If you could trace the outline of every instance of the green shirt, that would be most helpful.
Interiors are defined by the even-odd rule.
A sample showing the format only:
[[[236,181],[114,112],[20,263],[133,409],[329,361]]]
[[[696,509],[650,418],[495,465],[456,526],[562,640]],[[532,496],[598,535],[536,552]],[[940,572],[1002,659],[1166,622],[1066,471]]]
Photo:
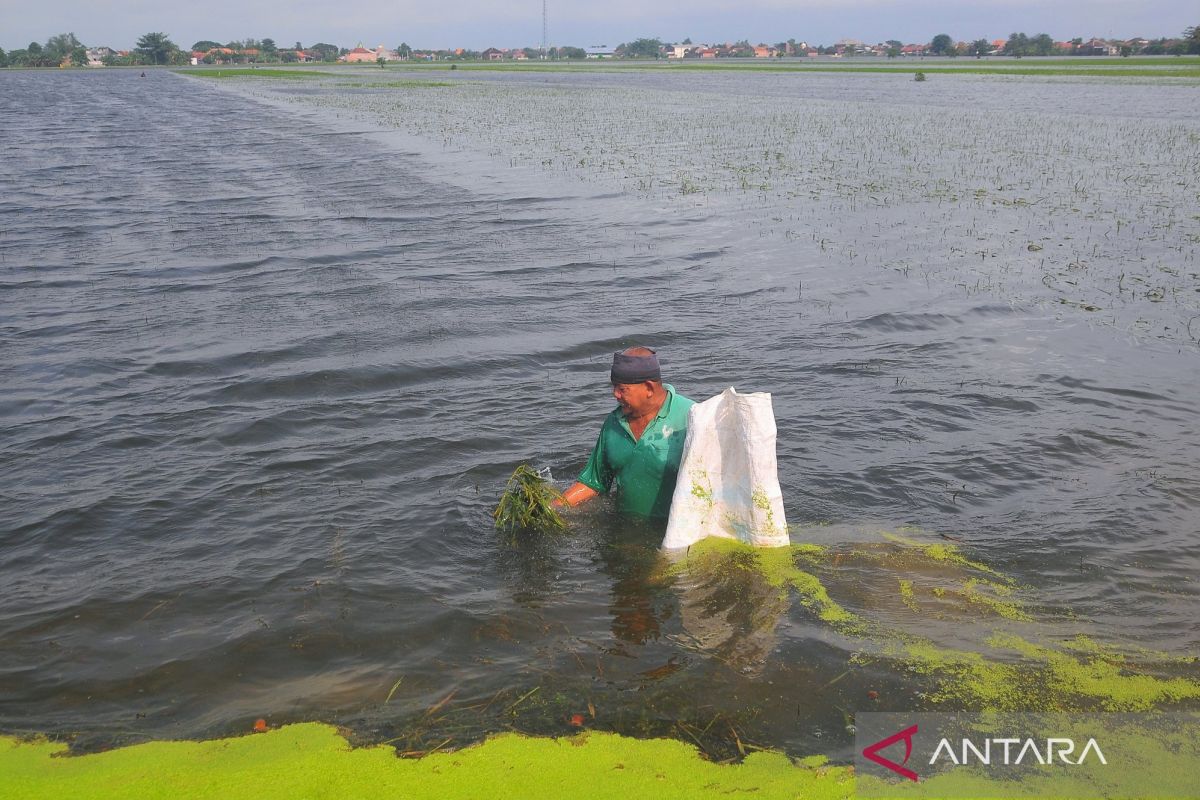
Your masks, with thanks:
[[[601,493],[608,492],[615,483],[618,506],[624,512],[653,517],[666,517],[669,513],[686,435],[688,412],[695,402],[676,393],[673,386],[664,383],[667,396],[658,413],[637,441],[619,407],[606,417],[589,460],[578,481]]]

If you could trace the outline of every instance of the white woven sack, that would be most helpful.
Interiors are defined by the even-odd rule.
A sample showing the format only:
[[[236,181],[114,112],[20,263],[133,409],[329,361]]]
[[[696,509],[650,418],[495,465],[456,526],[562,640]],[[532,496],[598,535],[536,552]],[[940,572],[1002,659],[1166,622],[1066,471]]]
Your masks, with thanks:
[[[731,387],[718,396],[694,405],[689,412],[688,429],[663,547],[667,549],[684,548],[708,536],[729,538],[764,547],[786,546],[790,543],[778,478],[776,448],[776,427],[770,393],[739,394]]]

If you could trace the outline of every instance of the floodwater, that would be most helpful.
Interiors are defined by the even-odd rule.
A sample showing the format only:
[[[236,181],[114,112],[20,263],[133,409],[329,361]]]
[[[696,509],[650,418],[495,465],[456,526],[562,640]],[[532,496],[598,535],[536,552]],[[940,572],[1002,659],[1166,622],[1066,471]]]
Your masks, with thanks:
[[[759,746],[848,758],[854,712],[987,707],[997,699],[944,691],[949,676],[913,663],[895,643],[914,639],[1038,674],[1046,652],[1177,687],[1143,699],[1153,707],[1200,708],[1200,645],[1200,279],[1200,110],[1194,85],[935,76],[921,88],[898,76],[612,75],[470,75],[447,87],[325,82],[208,82],[157,70],[0,74],[0,731],[74,735],[79,746],[245,732],[253,721],[327,720],[410,753],[464,745],[496,730],[564,735],[582,727],[687,739],[719,759]],[[658,347],[668,381],[697,400],[732,386],[774,394],[780,474],[793,543],[821,545],[792,559],[859,623],[838,626],[809,591],[779,585],[737,556],[714,569],[666,564],[657,551],[663,527],[618,516],[602,501],[570,513],[569,534],[512,538],[493,531],[490,512],[515,465],[548,466],[563,485],[581,468],[611,402],[606,383],[610,352],[636,342]],[[1079,687],[1043,686],[1055,710],[1137,708]]]

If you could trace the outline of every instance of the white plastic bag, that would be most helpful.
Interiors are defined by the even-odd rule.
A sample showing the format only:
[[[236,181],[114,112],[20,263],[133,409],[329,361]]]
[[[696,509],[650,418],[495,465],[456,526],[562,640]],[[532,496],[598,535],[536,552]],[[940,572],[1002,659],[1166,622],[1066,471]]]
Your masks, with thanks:
[[[776,428],[770,393],[739,394],[731,387],[719,395],[692,407],[689,412],[688,429],[663,547],[669,550],[686,547],[708,536],[732,538],[757,546],[772,547],[789,545],[789,540],[777,470]]]

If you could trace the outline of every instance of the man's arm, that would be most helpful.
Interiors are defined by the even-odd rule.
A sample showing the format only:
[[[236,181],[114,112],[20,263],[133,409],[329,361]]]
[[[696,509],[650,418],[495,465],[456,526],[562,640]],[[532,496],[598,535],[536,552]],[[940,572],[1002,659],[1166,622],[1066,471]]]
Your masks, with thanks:
[[[580,482],[577,482],[561,494],[561,497],[555,501],[555,505],[560,506],[576,506],[595,497],[599,494],[596,490]]]
[[[602,425],[601,430],[584,470],[574,484],[564,492],[556,503],[559,507],[566,506],[576,506],[597,496],[611,487],[613,480],[613,475],[606,462],[604,429]]]

